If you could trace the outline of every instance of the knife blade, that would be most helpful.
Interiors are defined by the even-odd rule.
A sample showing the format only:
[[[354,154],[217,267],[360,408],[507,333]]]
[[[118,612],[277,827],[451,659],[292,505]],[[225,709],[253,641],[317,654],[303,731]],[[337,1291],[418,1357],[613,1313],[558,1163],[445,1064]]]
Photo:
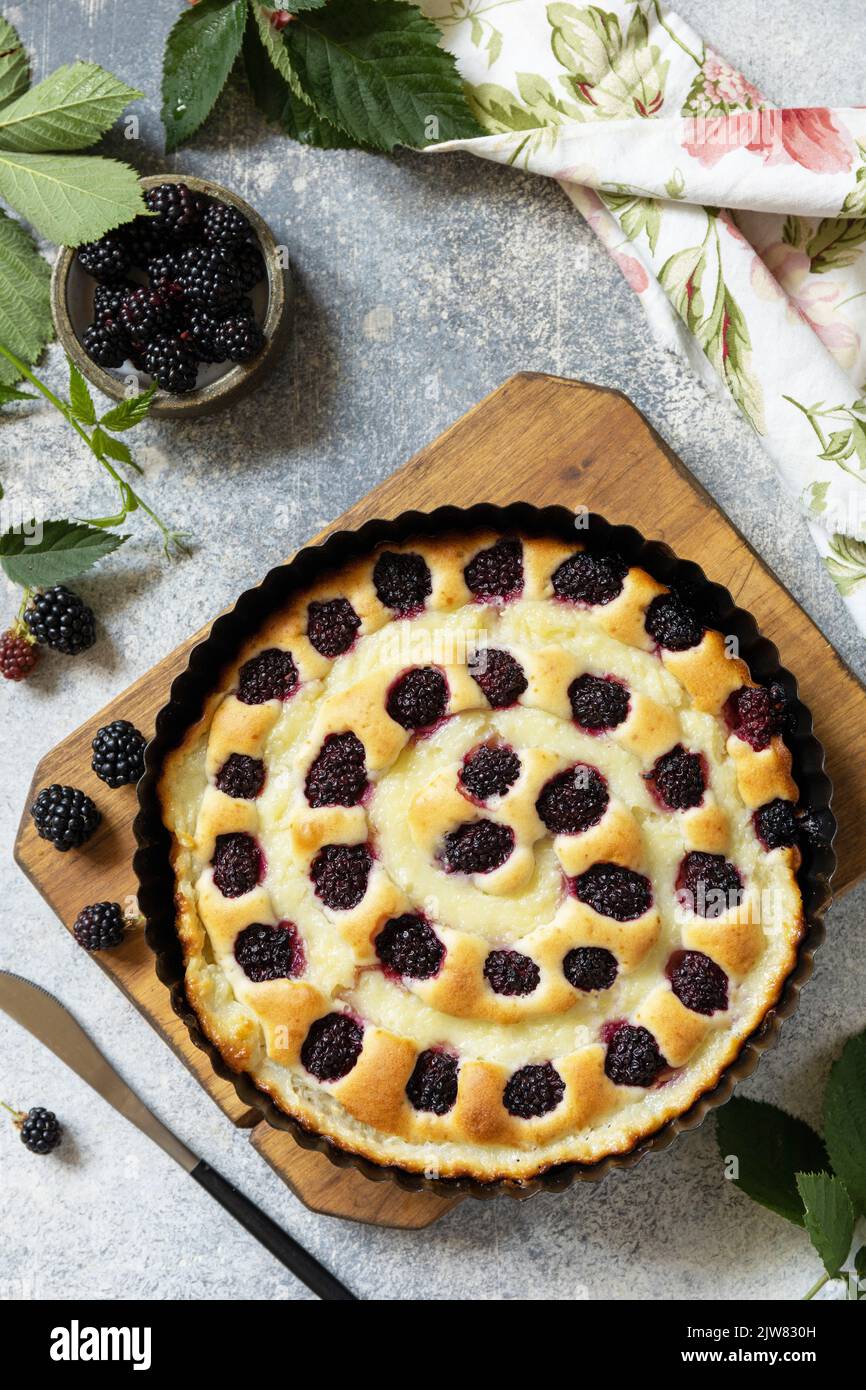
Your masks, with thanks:
[[[157,1118],[126,1083],[66,1007],[43,987],[11,972],[0,969],[0,1009],[42,1043],[124,1117],[161,1148],[312,1291],[325,1301],[355,1301],[355,1296],[320,1263],[243,1194],[195,1154]]]

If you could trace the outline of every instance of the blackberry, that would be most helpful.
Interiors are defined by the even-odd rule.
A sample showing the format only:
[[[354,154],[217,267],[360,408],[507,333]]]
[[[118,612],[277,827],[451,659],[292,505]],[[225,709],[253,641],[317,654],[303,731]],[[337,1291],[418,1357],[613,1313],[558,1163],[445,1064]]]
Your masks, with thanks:
[[[97,241],[83,244],[77,248],[77,256],[79,263],[84,271],[96,279],[102,281],[112,281],[124,276],[132,266],[132,259],[126,240],[120,232],[115,231],[107,233]]]
[[[77,915],[73,927],[73,934],[78,944],[88,951],[95,951],[114,948],[120,945],[124,939],[125,925],[122,908],[117,902],[101,902],[86,907]]]
[[[599,733],[619,726],[629,715],[630,693],[627,686],[613,677],[598,677],[585,673],[571,682],[567,691],[574,720],[582,728],[594,733]]]
[[[205,241],[213,245],[232,248],[245,241],[253,233],[250,224],[240,211],[228,204],[213,200],[205,209],[201,218],[201,233]]]
[[[242,292],[246,294],[265,277],[266,270],[264,260],[259,247],[252,242],[245,242],[233,248],[232,255],[239,277]]]
[[[181,394],[194,390],[197,382],[198,360],[191,348],[178,336],[161,335],[155,337],[144,347],[143,360],[145,369],[157,382],[162,389],[172,394]]]
[[[743,883],[737,868],[720,854],[692,851],[685,856],[680,865],[675,887],[680,908],[710,919],[718,917],[730,909],[739,906],[743,893]]]
[[[0,635],[0,673],[6,680],[19,681],[27,678],[39,661],[39,648],[32,636],[28,635],[22,625],[17,624]]]
[[[122,301],[129,293],[140,287],[130,280],[125,279],[99,284],[95,287],[93,302],[94,318],[97,324],[109,320],[115,324],[119,324],[119,312]]]
[[[126,337],[119,324],[108,318],[89,325],[84,331],[81,339],[82,345],[88,356],[98,365],[106,369],[120,367],[129,355],[129,347]]]
[[[819,847],[831,844],[835,831],[835,823],[832,815],[828,809],[815,808],[807,810],[800,816],[798,827],[800,838],[805,845],[813,847]]]
[[[212,862],[213,883],[226,898],[236,898],[249,892],[258,885],[264,874],[264,860],[260,849],[253,836],[245,832],[234,832],[217,835]]]
[[[366,894],[372,862],[372,857],[366,844],[326,844],[318,852],[311,864],[310,874],[316,894],[326,906],[334,910],[349,910],[358,905]]]
[[[563,959],[563,972],[566,979],[574,988],[586,992],[591,992],[609,989],[615,981],[618,971],[618,963],[612,952],[605,948],[584,946],[571,949]]]
[[[38,642],[66,655],[75,656],[90,648],[96,640],[95,618],[91,608],[82,601],[79,596],[61,584],[34,595],[24,614],[24,620],[31,634]]]
[[[730,731],[758,752],[768,747],[772,737],[783,732],[791,721],[787,695],[781,683],[774,683],[769,686],[742,687],[730,696],[724,707],[724,714]]]
[[[520,775],[521,766],[519,757],[511,747],[483,744],[466,754],[459,776],[460,787],[478,802],[483,804],[491,797],[505,795]]]
[[[227,357],[226,345],[218,337],[223,321],[207,309],[200,306],[193,306],[187,316],[186,329],[190,342],[200,360],[209,363],[223,363]]]
[[[499,995],[511,997],[528,995],[534,992],[540,982],[540,971],[538,965],[529,957],[513,949],[501,949],[489,952],[484,962],[483,975],[493,992]]]
[[[302,1047],[300,1055],[302,1064],[319,1081],[335,1081],[348,1074],[354,1066],[363,1047],[363,1026],[349,1014],[331,1013],[312,1023]]]
[[[573,888],[576,898],[600,914],[621,922],[634,920],[647,912],[653,902],[650,880],[643,875],[615,863],[597,862],[573,880]]]
[[[63,1130],[55,1114],[42,1107],[33,1107],[27,1113],[15,1111],[12,1107],[6,1106],[13,1115],[15,1124],[19,1131],[21,1140],[30,1152],[41,1155],[47,1155],[56,1149],[62,1140]]]
[[[219,352],[232,362],[243,363],[251,361],[259,355],[265,346],[265,336],[260,328],[251,317],[243,315],[229,316],[220,323],[215,333],[215,343]]]
[[[176,299],[182,295],[180,262],[176,252],[169,250],[162,249],[147,261],[147,270],[151,288],[171,296]]]
[[[265,781],[265,767],[263,761],[244,754],[232,753],[222,765],[216,775],[215,784],[218,790],[227,795],[237,799],[252,800],[257,798],[261,792]]]
[[[520,541],[502,538],[492,546],[477,553],[464,569],[464,578],[468,588],[477,598],[514,598],[523,590],[523,548]]]
[[[349,601],[344,596],[324,601],[313,601],[309,604],[307,614],[307,635],[312,645],[319,654],[331,659],[346,652],[352,646],[362,621]]]
[[[128,720],[116,720],[99,729],[92,742],[92,767],[97,776],[111,788],[136,783],[144,774],[144,753],[147,741],[144,737]]]
[[[798,827],[793,803],[780,798],[776,798],[757,809],[753,815],[753,824],[758,838],[767,850],[793,846],[797,843]]]
[[[284,701],[294,694],[298,684],[298,672],[291,653],[279,648],[268,648],[246,662],[240,667],[237,700],[247,704],[260,704],[272,699]]]
[[[515,704],[528,687],[528,682],[522,666],[512,654],[504,650],[493,648],[483,648],[473,653],[467,668],[493,709],[506,708]]]
[[[574,834],[584,831],[599,822],[607,809],[609,799],[606,780],[597,770],[585,764],[577,764],[547,781],[536,802],[536,810],[545,827],[554,834]]]
[[[165,234],[157,219],[141,215],[135,218],[121,229],[120,234],[128,250],[132,265],[140,269],[146,269],[149,261],[165,249]]]
[[[724,970],[703,952],[691,950],[682,950],[674,953],[668,961],[666,972],[674,994],[686,1008],[706,1016],[728,1008],[728,977]]]
[[[122,300],[119,310],[119,319],[121,327],[129,339],[138,343],[148,344],[155,336],[169,332],[173,324],[173,311],[169,301],[161,292],[155,289],[139,286],[134,289]]]
[[[149,210],[156,215],[151,220],[160,231],[169,235],[187,235],[198,229],[204,208],[204,199],[182,183],[164,183],[145,191],[144,200]]]
[[[699,645],[706,629],[685,595],[672,591],[655,597],[648,607],[645,619],[645,629],[659,647],[673,651],[681,651]]]
[[[61,852],[82,846],[91,836],[101,822],[101,815],[91,798],[80,790],[67,785],[53,784],[39,792],[29,810],[39,836],[49,841]]]
[[[396,976],[418,979],[431,978],[438,973],[445,955],[445,947],[427,920],[419,914],[405,913],[387,921],[375,940],[374,945],[377,956],[387,971]]]
[[[702,802],[706,786],[705,760],[702,754],[690,753],[680,743],[656,760],[650,773],[644,775],[656,799],[667,810],[684,810],[698,806]]]
[[[180,283],[189,300],[215,312],[228,311],[241,294],[240,276],[230,257],[217,248],[201,245],[194,245],[186,248],[180,255]]]
[[[282,921],[276,927],[255,922],[242,930],[235,939],[234,950],[235,959],[252,982],[260,982],[283,978],[293,978],[302,973],[305,963],[303,949],[295,925],[288,921]]]
[[[624,1022],[617,1027],[608,1040],[604,1069],[608,1078],[616,1084],[644,1087],[651,1086],[668,1065],[661,1053],[654,1037],[645,1027],[631,1025]]]
[[[389,690],[386,702],[386,711],[391,718],[408,732],[431,727],[444,715],[448,704],[449,692],[444,674],[436,667],[414,667],[394,682]]]
[[[428,565],[421,555],[411,552],[393,552],[385,550],[377,557],[373,572],[373,582],[378,597],[383,604],[402,616],[409,616],[423,609],[426,598],[432,593],[432,579]]]
[[[598,555],[585,551],[581,551],[562,562],[552,576],[552,585],[555,596],[566,601],[591,605],[602,605],[612,602],[622,591],[628,567],[617,554]]]
[[[511,1116],[526,1119],[539,1117],[555,1109],[562,1100],[566,1086],[551,1062],[538,1065],[528,1065],[521,1068],[510,1077],[503,1091],[503,1104]]]
[[[449,1112],[456,1102],[458,1086],[458,1058],[452,1054],[439,1049],[429,1049],[420,1053],[405,1089],[407,1097],[415,1110],[441,1116]]]
[[[339,734],[328,734],[307,773],[305,781],[305,792],[309,806],[316,807],[337,805],[354,806],[362,800],[368,785],[364,745],[352,731]]]
[[[473,822],[467,822],[445,835],[442,852],[442,861],[447,871],[470,874],[489,872],[501,866],[511,854],[514,846],[514,832],[510,827],[488,820],[481,820]]]

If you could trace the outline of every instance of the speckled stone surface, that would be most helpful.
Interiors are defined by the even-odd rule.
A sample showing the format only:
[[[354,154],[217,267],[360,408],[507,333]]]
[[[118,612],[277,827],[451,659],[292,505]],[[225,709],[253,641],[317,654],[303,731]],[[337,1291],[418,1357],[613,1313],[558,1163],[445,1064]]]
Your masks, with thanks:
[[[98,969],[78,950],[12,863],[10,848],[34,762],[68,732],[513,371],[534,368],[624,389],[743,530],[862,677],[866,651],[820,566],[803,522],[746,425],[655,347],[635,297],[555,185],[468,158],[307,151],[265,131],[238,90],[195,143],[167,165],[221,179],[255,204],[290,250],[296,273],[295,326],[281,366],[257,395],[216,420],[143,427],[136,442],[146,494],[163,514],[195,533],[193,558],[166,568],[143,523],[123,552],[76,585],[98,611],[101,640],[85,658],[49,658],[28,685],[0,690],[1,963],[44,984],[66,1001],[141,1095],[190,1144],[367,1298],[556,1299],[798,1297],[815,1281],[819,1267],[803,1233],[751,1204],[723,1178],[711,1123],[626,1175],[527,1202],[465,1203],[420,1235],[376,1230],[313,1215],[295,1200]],[[0,1017],[0,1096],[14,1104],[54,1107],[67,1126],[67,1140],[54,1158],[32,1157],[0,1122],[0,1297],[303,1299],[307,1292],[164,1157],[24,1033]],[[862,104],[866,11],[858,0],[768,6],[755,0],[682,0],[679,9],[711,43],[775,98],[793,104]],[[30,0],[2,7],[32,47],[39,76],[76,57],[99,61],[148,94],[139,105],[141,140],[108,142],[148,173],[164,168],[155,100],[161,40],[179,10],[178,0]],[[742,1093],[772,1100],[816,1123],[828,1067],[844,1038],[864,1025],[865,885],[831,910],[827,943],[798,1014]],[[27,419],[0,418],[0,475],[9,497],[42,502],[46,515],[103,514],[113,500],[103,479],[55,416],[37,407]],[[45,371],[59,385],[64,374],[55,348]],[[0,580],[0,598],[9,617],[16,599]]]

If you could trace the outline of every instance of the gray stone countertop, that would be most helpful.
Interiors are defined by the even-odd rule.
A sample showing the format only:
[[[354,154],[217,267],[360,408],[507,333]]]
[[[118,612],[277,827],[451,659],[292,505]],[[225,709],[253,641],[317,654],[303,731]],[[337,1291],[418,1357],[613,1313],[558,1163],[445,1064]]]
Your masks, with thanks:
[[[101,636],[96,648],[75,662],[55,656],[28,685],[0,689],[0,863],[2,867],[0,963],[44,983],[70,1006],[145,1100],[192,1146],[367,1298],[556,1299],[798,1297],[815,1281],[819,1266],[803,1232],[755,1206],[723,1179],[711,1122],[626,1174],[526,1202],[466,1202],[417,1235],[357,1226],[309,1213],[254,1153],[132,1007],[74,944],[11,861],[11,844],[36,759],[275,564],[513,372],[532,368],[625,390],[762,554],[859,674],[866,674],[866,649],[821,568],[803,522],[749,429],[724,402],[711,399],[683,365],[656,348],[635,296],[556,185],[469,158],[313,152],[265,131],[238,91],[196,141],[172,160],[162,158],[157,103],[161,41],[179,10],[178,0],[31,0],[1,7],[32,46],[37,76],[77,57],[98,61],[142,90],[140,143],[114,146],[147,173],[166,167],[213,176],[251,200],[290,249],[296,276],[295,323],[282,366],[256,395],[215,420],[145,425],[137,440],[147,496],[197,538],[193,558],[167,568],[142,523],[125,550],[75,585],[97,610]],[[18,1028],[0,1021],[0,1098],[57,1109],[68,1137],[56,1157],[35,1158],[2,1126],[0,1294],[9,1297],[303,1299],[307,1292],[159,1152]],[[776,99],[792,104],[862,105],[866,12],[858,0],[768,6],[755,0],[682,0],[680,10],[704,37]],[[778,1103],[817,1124],[826,1072],[844,1037],[864,1026],[864,884],[831,910],[827,944],[796,1016],[742,1093]],[[35,408],[26,423],[0,420],[0,473],[9,497],[41,502],[47,515],[99,514],[110,495],[95,466],[52,412]],[[63,384],[57,348],[48,354],[46,377]]]

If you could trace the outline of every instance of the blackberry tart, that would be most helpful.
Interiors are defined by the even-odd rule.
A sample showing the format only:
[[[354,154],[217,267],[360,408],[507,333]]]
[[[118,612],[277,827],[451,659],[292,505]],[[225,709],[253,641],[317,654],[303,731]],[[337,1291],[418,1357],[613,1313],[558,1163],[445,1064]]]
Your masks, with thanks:
[[[559,1164],[591,1165],[630,1152],[712,1090],[778,1001],[804,934],[797,804],[783,690],[758,684],[686,592],[671,589],[620,557],[556,539],[475,531],[383,545],[297,593],[256,631],[214,682],[200,717],[162,762],[157,793],[169,837],[186,995],[203,1031],[232,1071],[247,1074],[284,1114],[351,1155],[417,1175],[525,1183]]]

